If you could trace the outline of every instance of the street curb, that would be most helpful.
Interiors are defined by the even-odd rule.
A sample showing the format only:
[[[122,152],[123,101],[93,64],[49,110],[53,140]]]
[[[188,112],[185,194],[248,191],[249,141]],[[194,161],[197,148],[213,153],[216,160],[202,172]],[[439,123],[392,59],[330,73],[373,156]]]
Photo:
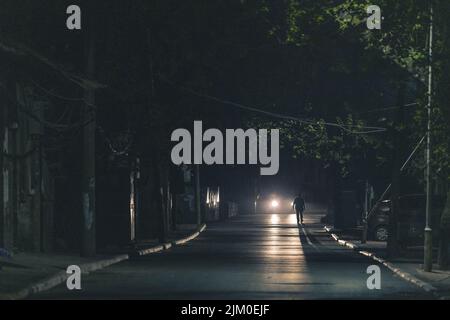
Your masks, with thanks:
[[[199,229],[192,234],[184,238],[170,242],[159,245],[149,248],[138,250],[134,252],[131,256],[143,256],[149,254],[158,252],[169,249],[173,246],[181,245],[186,243],[194,239],[199,236],[201,232],[203,232],[206,228],[206,224],[203,224]]]
[[[19,300],[24,299],[31,295],[48,290],[66,281],[68,276],[67,271],[60,271],[53,275],[48,277],[14,293],[6,294],[0,294],[0,300]],[[130,259],[133,254],[121,254],[110,258],[79,265],[79,266],[83,273],[88,273],[96,271],[117,263]],[[173,246],[185,243],[196,238],[198,235],[206,229],[206,224],[203,224],[198,230],[189,236],[170,243],[166,243],[137,251],[137,255],[141,256],[169,249]]]
[[[427,292],[434,295],[437,298],[443,298],[437,294],[437,288],[436,288],[430,284],[415,277],[409,273],[400,269],[400,268],[382,258],[378,257],[374,253],[363,250],[359,250],[361,249],[358,245],[351,242],[342,240],[335,234],[331,232],[331,228],[325,226],[324,228],[331,236],[335,240],[341,245],[349,248],[360,254],[371,258],[375,261],[381,264],[403,279],[421,288]]]
[[[191,235],[182,239],[177,240],[171,243],[174,245],[181,245],[186,243],[191,240],[195,239],[198,235],[206,229],[206,224],[204,224],[199,228],[200,229]]]
[[[62,283],[67,280],[68,274],[64,271],[60,271],[55,274],[33,284],[25,288],[14,293],[8,294],[0,294],[0,300],[17,300],[24,299],[30,295],[48,290]],[[130,255],[126,254],[122,254],[110,258],[88,263],[83,264],[79,265],[79,266],[83,273],[93,272],[111,265],[128,259]]]
[[[147,255],[153,253],[159,252],[164,250],[164,245],[162,244],[156,246],[144,249],[138,250],[132,253],[131,256],[142,256]]]

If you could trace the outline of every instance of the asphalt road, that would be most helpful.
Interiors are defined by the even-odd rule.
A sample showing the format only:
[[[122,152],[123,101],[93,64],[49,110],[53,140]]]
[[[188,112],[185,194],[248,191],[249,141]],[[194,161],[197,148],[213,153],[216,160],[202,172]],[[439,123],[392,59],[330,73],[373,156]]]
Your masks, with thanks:
[[[205,232],[189,243],[164,252],[150,255],[123,262],[82,277],[82,291],[69,291],[64,284],[46,292],[30,297],[34,299],[237,299],[391,299],[430,298],[423,290],[395,276],[387,269],[381,266],[381,289],[368,290],[366,282],[368,277],[367,267],[374,264],[372,260],[339,245],[324,232],[320,223],[321,211],[306,212],[304,227],[297,227],[294,214],[273,214],[240,216],[225,222],[209,224]]]

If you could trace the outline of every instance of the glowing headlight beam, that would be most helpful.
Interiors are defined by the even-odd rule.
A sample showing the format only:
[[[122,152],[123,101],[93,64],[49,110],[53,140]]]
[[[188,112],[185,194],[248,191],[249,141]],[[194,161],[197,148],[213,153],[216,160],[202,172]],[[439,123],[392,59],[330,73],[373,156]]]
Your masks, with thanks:
[[[271,205],[273,208],[278,207],[279,206],[279,202],[276,200],[272,200]]]

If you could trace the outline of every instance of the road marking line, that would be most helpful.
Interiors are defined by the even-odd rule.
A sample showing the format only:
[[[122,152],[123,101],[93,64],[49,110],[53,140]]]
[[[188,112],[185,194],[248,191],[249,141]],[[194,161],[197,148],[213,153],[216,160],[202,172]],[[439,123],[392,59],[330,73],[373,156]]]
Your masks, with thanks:
[[[319,250],[315,244],[313,243],[312,242],[309,237],[303,225],[301,225],[301,229],[303,232],[307,241],[308,245],[312,246],[316,251],[320,251]]]

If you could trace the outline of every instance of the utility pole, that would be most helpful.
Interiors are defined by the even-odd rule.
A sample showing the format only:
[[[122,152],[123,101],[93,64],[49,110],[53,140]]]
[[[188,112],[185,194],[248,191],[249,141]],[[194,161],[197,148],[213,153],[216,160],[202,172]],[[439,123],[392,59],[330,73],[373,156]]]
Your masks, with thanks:
[[[84,93],[85,99],[84,113],[83,142],[82,188],[82,206],[83,216],[82,239],[82,245],[81,252],[82,256],[94,256],[96,253],[96,210],[95,202],[96,190],[95,167],[95,151],[96,129],[96,111],[94,106],[95,102],[95,96],[94,89],[90,88],[86,88]],[[88,32],[86,42],[86,74],[90,79],[94,79],[95,61],[95,38],[92,25]]]
[[[195,177],[195,201],[196,205],[197,221],[197,225],[200,226],[202,222],[201,209],[201,203],[200,184],[200,180],[199,165],[197,164],[194,165]]]
[[[428,78],[428,93],[427,116],[427,135],[426,158],[426,224],[424,232],[425,235],[424,240],[424,263],[423,270],[429,272],[432,270],[432,231],[430,223],[431,195],[430,167],[431,147],[431,114],[432,92],[432,70],[433,38],[433,10],[432,1],[430,1],[430,14],[429,37],[429,55]]]

